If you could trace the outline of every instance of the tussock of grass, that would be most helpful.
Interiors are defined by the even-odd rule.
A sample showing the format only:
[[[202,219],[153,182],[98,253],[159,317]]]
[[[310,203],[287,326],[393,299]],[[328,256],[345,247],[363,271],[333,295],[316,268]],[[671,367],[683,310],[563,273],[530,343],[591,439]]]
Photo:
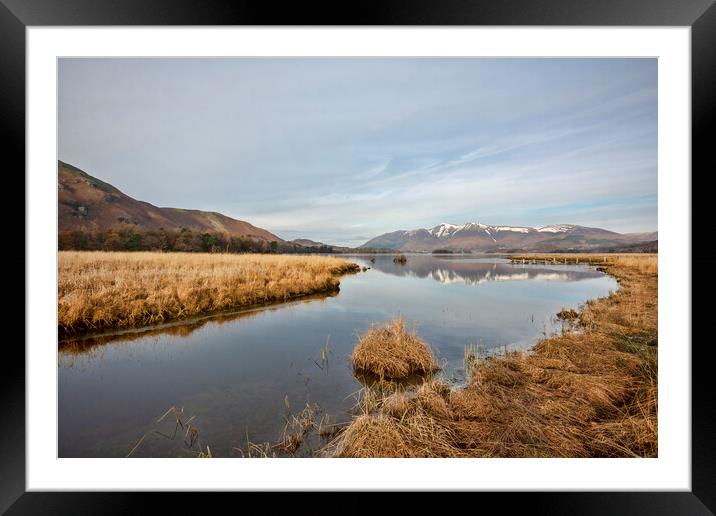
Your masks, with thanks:
[[[360,339],[352,354],[351,359],[355,371],[359,374],[369,374],[382,379],[404,379],[410,376],[427,374],[437,369],[437,363],[428,345],[417,336],[414,331],[410,332],[405,328],[405,322],[403,318],[397,318],[382,325],[373,325]]]
[[[543,339],[528,353],[513,353],[480,361],[470,369],[470,381],[464,388],[452,391],[441,381],[431,380],[412,390],[383,391],[363,398],[361,414],[324,450],[329,455],[343,457],[653,457],[658,455],[657,392],[657,282],[656,261],[648,256],[612,260],[603,267],[620,281],[621,289],[608,297],[588,301],[579,313],[580,331]]]
[[[563,308],[563,309],[559,311],[556,315],[557,318],[563,320],[568,320],[570,321],[578,319],[578,312],[573,309],[567,309]]]
[[[339,275],[360,270],[358,265],[335,257],[278,255],[251,255],[139,252],[85,252],[61,251],[59,255],[58,284],[58,330],[61,335],[97,330],[138,327],[215,312],[237,309],[259,304],[284,301],[314,293],[335,291],[339,285]]]
[[[409,393],[401,390],[383,391],[378,396],[364,395],[360,406],[361,412],[345,430],[323,451],[329,455],[341,457],[410,457],[453,456],[456,448],[455,436],[452,430],[441,422],[440,418],[446,416],[447,405],[446,398],[450,389],[440,381],[430,380],[415,391]]]

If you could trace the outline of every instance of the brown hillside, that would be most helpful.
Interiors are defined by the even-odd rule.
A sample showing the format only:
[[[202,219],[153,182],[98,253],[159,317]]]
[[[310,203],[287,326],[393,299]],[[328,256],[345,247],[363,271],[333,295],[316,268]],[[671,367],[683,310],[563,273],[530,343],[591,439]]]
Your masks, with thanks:
[[[252,236],[271,241],[284,242],[280,238],[270,232],[244,221],[234,219],[216,212],[211,212],[173,208],[160,208],[146,202],[135,200],[111,185],[96,178],[71,165],[58,160],[58,211],[60,231],[87,230],[104,230],[114,227],[133,227],[140,230],[178,230],[185,228],[200,231],[225,233],[235,236]]]

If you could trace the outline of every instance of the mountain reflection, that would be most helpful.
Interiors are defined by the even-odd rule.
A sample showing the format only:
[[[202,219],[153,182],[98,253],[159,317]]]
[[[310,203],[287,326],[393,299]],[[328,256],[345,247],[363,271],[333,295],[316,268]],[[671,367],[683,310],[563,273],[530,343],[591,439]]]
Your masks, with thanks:
[[[400,265],[386,259],[377,259],[371,266],[382,272],[399,276],[410,276],[420,278],[429,278],[444,284],[461,283],[477,285],[493,281],[514,281],[535,280],[568,282],[600,277],[602,273],[583,266],[528,264],[512,264],[508,262],[486,261],[478,259],[467,259],[437,258],[433,256],[422,256],[410,255],[406,264]]]

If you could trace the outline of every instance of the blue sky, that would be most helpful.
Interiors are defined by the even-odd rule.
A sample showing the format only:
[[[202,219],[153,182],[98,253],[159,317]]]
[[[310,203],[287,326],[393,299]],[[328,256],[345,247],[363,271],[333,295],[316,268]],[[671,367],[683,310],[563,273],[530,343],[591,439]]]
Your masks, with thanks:
[[[129,195],[156,205],[218,211],[267,229],[286,239],[303,237],[335,244],[355,245],[388,231],[471,221],[493,224],[537,226],[558,223],[574,223],[624,232],[657,231],[657,59],[465,59],[379,58],[219,59],[90,59],[59,60],[59,158],[111,183]]]

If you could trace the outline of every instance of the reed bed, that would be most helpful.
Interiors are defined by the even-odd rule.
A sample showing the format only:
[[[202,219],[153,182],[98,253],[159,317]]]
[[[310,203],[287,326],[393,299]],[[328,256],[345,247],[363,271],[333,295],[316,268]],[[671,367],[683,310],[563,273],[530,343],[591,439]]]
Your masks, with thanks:
[[[658,274],[658,255],[647,253],[621,253],[615,254],[583,253],[544,253],[540,254],[534,254],[514,255],[509,257],[513,263],[529,263],[570,264],[613,265],[632,269],[636,269],[640,272],[646,274]]]
[[[335,257],[249,254],[245,255],[227,254],[171,253],[147,252],[92,252],[60,251],[58,262],[58,331],[61,336],[100,330],[139,327],[216,312],[239,309],[262,304],[286,301],[306,295],[338,290],[340,274],[359,272],[359,265]]]
[[[325,455],[341,457],[654,457],[658,455],[657,387],[657,264],[655,256],[613,257],[603,268],[618,279],[621,289],[607,297],[588,301],[579,312],[579,331],[541,339],[530,353],[515,352],[483,360],[469,368],[470,379],[465,387],[454,391],[438,380],[429,380],[417,388],[373,391],[371,395],[362,394],[359,414],[324,450]]]
[[[369,374],[382,380],[387,379],[404,379],[410,376],[428,374],[437,369],[437,363],[429,346],[417,336],[414,330],[408,331],[404,318],[397,318],[384,324],[371,326],[365,334],[361,336],[351,356],[353,367],[358,374]]]

